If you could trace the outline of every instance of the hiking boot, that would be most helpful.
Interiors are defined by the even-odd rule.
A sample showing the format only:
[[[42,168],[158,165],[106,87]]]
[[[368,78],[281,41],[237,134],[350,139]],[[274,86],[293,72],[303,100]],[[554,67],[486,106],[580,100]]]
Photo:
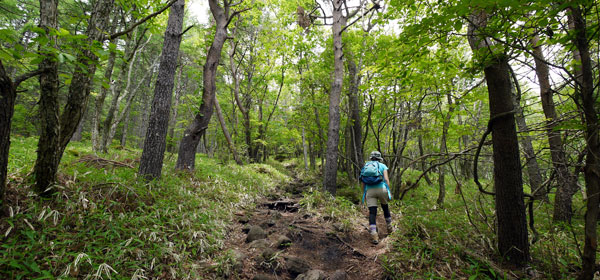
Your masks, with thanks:
[[[387,223],[387,233],[388,235],[392,233],[394,231],[394,227],[393,227],[392,223]]]
[[[376,231],[370,231],[371,238],[371,242],[374,244],[378,244],[379,243],[379,239],[378,234]]]

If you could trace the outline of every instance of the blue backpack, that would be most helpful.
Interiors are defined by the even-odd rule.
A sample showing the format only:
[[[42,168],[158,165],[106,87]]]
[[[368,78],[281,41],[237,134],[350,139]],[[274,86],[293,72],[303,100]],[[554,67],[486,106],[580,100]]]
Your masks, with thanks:
[[[379,166],[379,162],[375,161],[368,161],[364,166],[362,169],[359,177],[360,181],[361,181],[367,185],[376,185],[383,181],[383,174],[380,170]]]

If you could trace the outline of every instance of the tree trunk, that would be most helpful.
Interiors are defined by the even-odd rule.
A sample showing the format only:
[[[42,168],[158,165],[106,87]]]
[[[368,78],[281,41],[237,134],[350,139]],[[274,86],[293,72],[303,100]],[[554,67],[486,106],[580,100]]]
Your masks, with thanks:
[[[141,150],[143,148],[146,132],[148,127],[150,112],[151,101],[150,100],[150,93],[146,93],[142,95],[141,106],[141,119],[139,123],[138,129],[138,139],[139,137],[138,146]],[[151,77],[148,81],[147,87],[149,91],[153,88],[151,86],[153,83],[154,77]],[[153,73],[157,70],[153,69],[149,71],[152,71]]]
[[[92,48],[83,48],[77,58],[77,61],[69,89],[67,102],[59,119],[58,116],[58,100],[48,96],[48,100],[40,101],[40,111],[42,116],[43,130],[47,135],[41,136],[38,146],[38,156],[34,169],[36,181],[36,189],[44,195],[50,195],[53,191],[49,188],[54,182],[60,161],[65,149],[78,126],[86,109],[92,80],[95,73],[98,58]],[[113,0],[103,0],[95,3],[86,31],[88,46],[93,46],[95,41],[100,40],[104,35],[108,20],[108,15],[113,6]],[[44,78],[40,80],[41,84],[55,83]],[[50,1],[41,1],[41,10],[45,10],[44,6]]]
[[[119,103],[121,100],[121,94],[123,91],[123,86],[127,71],[129,63],[126,61],[124,61],[121,68],[119,76],[115,85],[111,87],[112,93],[112,98],[110,106],[108,110],[107,115],[103,123],[102,134],[99,150],[104,153],[108,153],[108,148],[111,144],[113,138],[109,139],[109,135],[112,124],[115,117],[115,113],[118,109]]]
[[[130,107],[125,109],[127,110],[126,111],[125,116],[123,122],[122,134],[121,135],[120,144],[123,148],[124,147],[126,146],[129,128],[130,118]]]
[[[82,135],[85,124],[85,123],[87,116],[87,110],[84,110],[84,115],[83,113],[82,119],[76,129],[73,135],[70,140],[71,141],[81,141],[83,136]]]
[[[541,176],[535,152],[533,148],[531,137],[527,134],[529,129],[526,122],[523,110],[520,103],[521,97],[521,89],[514,71],[510,68],[516,90],[513,95],[513,102],[515,110],[515,116],[517,125],[520,131],[526,135],[522,136],[520,143],[522,146],[528,172],[531,192],[535,192],[535,198],[548,200],[547,193],[546,191],[540,189],[543,182],[542,176]]]
[[[487,14],[482,11],[472,13],[468,36],[470,46],[476,54],[485,50],[486,64],[484,69],[488,90],[490,113],[490,124],[492,131],[492,138],[494,169],[494,179],[497,226],[498,250],[507,262],[519,267],[526,265],[530,258],[528,235],[525,213],[519,152],[511,92],[511,84],[509,72],[508,58],[502,53],[491,53],[491,42],[480,33],[479,29],[485,28],[487,21]]]
[[[92,118],[92,131],[91,135],[92,145],[92,149],[97,152],[100,147],[100,121],[104,103],[112,84],[112,76],[116,59],[116,54],[117,54],[115,50],[109,49],[110,52],[104,74],[104,80],[105,84],[103,83],[100,84],[100,93],[95,99],[95,107],[94,114]],[[112,25],[112,31],[115,31],[118,21],[118,12],[113,16]],[[110,44],[115,44],[118,38],[115,38],[110,41]]]
[[[96,97],[95,102],[95,108],[94,115],[92,121],[92,132],[91,136],[92,144],[92,148],[95,152],[100,150],[100,125],[102,112],[105,100],[109,90],[114,86],[111,80],[116,59],[116,52],[111,50],[109,57],[105,70],[104,75],[104,79],[107,84],[101,84],[100,94]]]
[[[220,105],[219,105],[217,97],[215,95],[213,102],[214,102],[215,110],[217,114],[217,117],[219,121],[224,135],[231,153],[235,161],[238,165],[242,165],[243,163],[240,159],[236,150],[235,145],[232,140],[223,117],[222,111]]]
[[[224,8],[220,7],[216,0],[209,0],[210,9],[216,21],[216,27],[214,39],[207,55],[203,73],[203,88],[202,103],[199,110],[191,124],[185,131],[179,147],[178,157],[176,165],[176,169],[181,170],[193,170],[195,166],[195,155],[198,144],[202,136],[207,128],[213,113],[213,101],[215,97],[216,87],[216,75],[217,69],[220,59],[222,48],[227,37],[227,26],[229,22],[229,17]]]
[[[58,60],[49,52],[45,51],[41,45],[39,51],[47,57],[40,63],[39,69],[48,69],[39,76],[40,88],[39,112],[41,129],[38,143],[36,163],[35,162],[34,170],[37,192],[46,196],[53,192],[49,189],[55,181],[60,159],[58,151],[60,150],[60,133],[58,88],[59,84],[58,75]],[[49,35],[48,30],[57,28],[58,0],[40,0],[40,22],[39,26],[45,30],[50,39],[49,42],[55,47],[57,37]],[[70,139],[71,135],[70,136],[66,139]]]
[[[568,164],[561,137],[561,133],[555,129],[558,117],[553,99],[553,91],[550,84],[548,66],[544,61],[542,46],[538,44],[539,39],[536,35],[532,41],[536,72],[540,86],[540,93],[543,111],[546,118],[546,132],[553,166],[555,170],[558,184],[555,197],[553,221],[558,222],[570,222],[573,213],[572,206],[572,197],[577,191],[576,177],[568,170]]]
[[[472,158],[466,155],[461,158],[459,162],[461,173],[466,179],[468,179],[472,178],[472,164],[471,166]],[[459,143],[462,142],[462,146],[459,150],[465,150],[469,148],[469,136],[465,134],[459,139]],[[463,124],[462,118],[460,114],[458,114],[457,117],[458,125],[462,126]]]
[[[343,82],[344,68],[343,62],[342,35],[342,27],[345,26],[346,19],[342,14],[343,0],[333,0],[333,24],[332,28],[333,34],[334,64],[334,75],[331,90],[329,96],[329,121],[327,139],[327,148],[324,172],[323,186],[325,190],[333,195],[336,193],[336,188],[338,157],[339,129],[340,129],[340,99]]]
[[[6,72],[1,59],[0,62],[0,217],[3,213],[4,198],[7,175],[7,168],[9,156],[11,122],[14,112],[14,106],[16,98],[16,86]]]
[[[240,98],[240,80],[238,71],[238,67],[234,63],[235,59],[234,58],[237,47],[235,43],[231,40],[231,46],[229,54],[229,65],[234,85],[233,90],[235,103],[236,103],[243,117],[243,121],[246,149],[246,155],[250,160],[252,157],[252,151],[251,128],[250,117],[249,110],[251,103],[250,89],[252,84],[253,68],[249,69],[247,73],[248,77],[247,80],[248,82],[243,104]],[[250,53],[250,57],[254,54]],[[251,57],[249,61],[252,61]]]
[[[441,160],[445,161],[447,158],[448,149],[447,151],[447,142],[448,132],[453,111],[454,111],[454,107],[451,95],[448,92],[447,97],[448,106],[449,108],[443,123],[442,137],[440,142],[440,153],[447,155],[442,156]],[[438,167],[439,172],[438,184],[439,182],[439,190],[438,197],[436,201],[439,207],[443,207],[444,202],[446,193],[445,184],[445,177],[444,166],[442,165]]]
[[[318,152],[317,150],[318,156],[321,160],[321,167],[324,168],[324,159],[323,150],[324,134],[323,129],[321,125],[321,123],[319,111],[317,106],[314,106],[313,108],[315,116],[315,122],[317,126],[318,130]],[[314,93],[314,88],[311,88],[311,96],[313,104],[315,104]]]
[[[187,84],[187,77],[184,84],[182,77],[182,73],[184,69],[184,64],[182,64],[179,70],[177,80],[177,86],[175,92],[174,104],[172,108],[170,117],[169,122],[169,129],[167,147],[167,151],[174,154],[176,147],[174,138],[175,136],[175,129],[177,125],[178,109],[183,91]]]
[[[146,71],[144,75],[141,79],[136,87],[131,91],[130,88],[129,81],[125,91],[125,103],[124,107],[122,111],[118,111],[118,108],[115,108],[115,112],[117,113],[116,117],[110,118],[113,120],[109,123],[105,124],[108,128],[105,132],[104,138],[107,139],[103,143],[104,152],[107,152],[108,145],[112,142],[116,133],[118,126],[123,120],[126,115],[128,115],[131,108],[132,103],[139,89],[143,84],[146,79],[151,78],[152,71]],[[160,57],[156,57],[155,61],[151,64],[149,68],[152,69],[157,64]]]
[[[350,143],[348,143],[349,150],[348,157],[353,164],[352,171],[352,178],[357,179],[360,172],[360,167],[364,161],[362,147],[361,149],[362,135],[362,123],[360,115],[361,110],[358,95],[360,80],[359,70],[357,69],[356,65],[352,59],[348,59],[348,70],[351,84],[348,93],[348,100],[350,112],[350,118],[349,122],[350,132]]]
[[[116,88],[113,92],[113,99],[104,123],[102,140],[100,150],[105,153],[108,152],[108,148],[112,143],[118,125],[121,121],[123,117],[123,112],[128,110],[129,105],[125,105],[124,111],[119,111],[119,103],[124,99],[126,99],[126,103],[130,104],[137,90],[143,82],[143,80],[151,73],[147,70],[144,76],[139,82],[135,90],[131,91],[132,77],[134,69],[134,65],[136,62],[137,55],[151,39],[151,34],[145,43],[140,46],[140,42],[143,38],[145,33],[145,29],[142,33],[139,39],[136,39],[137,29],[135,29],[133,34],[127,44],[125,52],[125,58],[122,65],[118,81]]]
[[[308,170],[308,149],[306,141],[305,133],[305,129],[306,128],[302,127],[302,135],[301,133],[302,138],[303,156],[304,164],[304,168],[307,172]]]
[[[595,107],[597,100],[594,94],[594,86],[592,64],[589,47],[589,42],[587,36],[585,18],[580,7],[573,5],[567,11],[572,28],[571,31],[576,33],[571,37],[578,53],[575,57],[579,59],[580,64],[576,64],[581,76],[576,83],[579,90],[575,91],[575,101],[579,109],[583,112],[585,128],[585,137],[587,145],[586,153],[587,151],[584,173],[587,195],[585,221],[585,238],[584,251],[582,257],[582,270],[577,279],[593,279],[597,268],[596,264],[597,244],[597,223],[600,201],[600,141],[598,127],[598,113]]]
[[[179,0],[171,6],[167,26],[164,37],[164,41],[159,70],[154,92],[154,97],[151,110],[150,119],[140,162],[139,174],[146,179],[156,179],[160,177],[163,163],[171,102],[179,50],[182,34],[185,0]]]
[[[81,119],[86,108],[91,86],[96,69],[98,58],[91,48],[84,48],[81,53],[77,58],[76,68],[73,74],[69,90],[67,103],[60,117],[60,137],[59,150],[57,156],[59,162],[62,155]],[[88,25],[86,32],[88,39],[87,44],[91,46],[103,37],[109,21],[108,16],[113,6],[114,0],[102,0],[95,3]]]

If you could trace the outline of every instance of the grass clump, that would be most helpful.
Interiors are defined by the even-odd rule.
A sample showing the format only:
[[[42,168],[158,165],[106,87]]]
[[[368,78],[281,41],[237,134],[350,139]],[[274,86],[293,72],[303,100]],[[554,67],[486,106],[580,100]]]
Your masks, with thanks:
[[[35,194],[29,177],[35,161],[35,146],[38,140],[31,138],[13,138],[9,166],[9,185],[7,189],[7,217],[0,219],[0,279],[76,279],[80,278],[105,279],[199,279],[222,249],[234,211],[249,207],[261,196],[273,191],[287,176],[275,168],[262,164],[245,165],[225,164],[204,156],[198,156],[194,174],[173,172],[175,159],[166,157],[162,178],[149,183],[137,178],[137,167],[141,150],[118,149],[97,157],[125,165],[80,161],[83,156],[93,154],[88,143],[71,143],[62,161],[55,195],[49,199],[42,199]]]

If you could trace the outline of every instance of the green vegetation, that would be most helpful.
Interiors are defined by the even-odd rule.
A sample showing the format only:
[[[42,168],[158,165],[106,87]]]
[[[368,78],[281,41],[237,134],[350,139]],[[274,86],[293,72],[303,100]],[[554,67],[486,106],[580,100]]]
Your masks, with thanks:
[[[35,158],[35,138],[13,138],[9,166],[10,182],[6,197],[10,203],[9,216],[1,220],[2,244],[0,263],[0,279],[51,279],[60,275],[64,279],[82,278],[89,276],[118,279],[162,278],[166,277],[199,279],[218,260],[233,212],[252,206],[256,199],[269,193],[288,177],[280,171],[265,164],[253,164],[238,166],[203,157],[197,161],[197,170],[194,174],[169,172],[158,181],[146,183],[136,178],[136,169],[116,166],[113,162],[133,166],[141,151],[124,149],[113,149],[111,154],[102,156],[114,162],[86,159],[91,153],[88,143],[73,143],[69,148],[62,163],[56,195],[51,200],[38,198],[31,190],[30,174]],[[173,160],[167,160],[165,170],[173,170]]]
[[[436,186],[422,185],[414,190],[401,201],[393,201],[391,209],[402,213],[398,221],[398,229],[393,235],[393,244],[389,254],[384,257],[382,264],[389,276],[395,279],[447,279],[451,276],[455,279],[504,279],[501,273],[510,273],[511,278],[534,277],[525,271],[512,272],[506,268],[497,269],[490,266],[490,262],[495,263],[502,262],[496,254],[497,250],[495,242],[495,217],[492,209],[494,204],[493,197],[479,193],[476,186],[472,181],[461,185],[462,194],[455,192],[455,183],[447,183],[449,193],[444,208],[436,208],[435,200],[438,191]],[[578,210],[577,219],[573,219],[572,225],[562,228],[552,224],[552,206],[548,203],[535,203],[535,226],[540,235],[538,241],[531,245],[532,257],[531,270],[543,278],[562,279],[575,279],[574,273],[581,262],[580,255],[577,251],[583,240],[573,238],[583,236],[583,201],[575,198],[574,205]],[[449,182],[453,179],[449,176],[445,179]],[[533,231],[528,234],[533,240]]]

